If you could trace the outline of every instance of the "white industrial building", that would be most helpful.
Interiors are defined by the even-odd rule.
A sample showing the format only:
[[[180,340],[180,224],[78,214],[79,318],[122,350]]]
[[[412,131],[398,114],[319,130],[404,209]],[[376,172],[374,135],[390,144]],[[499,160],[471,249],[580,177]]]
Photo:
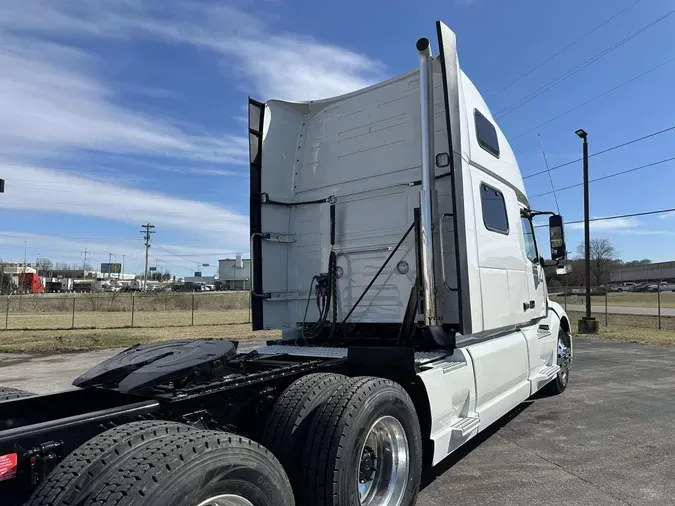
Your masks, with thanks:
[[[243,259],[241,254],[237,254],[235,259],[228,258],[219,260],[218,279],[220,289],[227,290],[240,290],[244,291],[250,289],[249,276],[250,278],[250,259]]]
[[[15,285],[19,285],[19,275],[23,273],[32,274],[38,273],[36,269],[22,263],[6,263],[1,265],[0,271],[7,275],[11,276],[12,281]]]
[[[634,282],[638,283],[645,282],[675,281],[675,262],[671,261],[663,262],[639,265],[622,266],[611,271],[610,276],[610,283]]]

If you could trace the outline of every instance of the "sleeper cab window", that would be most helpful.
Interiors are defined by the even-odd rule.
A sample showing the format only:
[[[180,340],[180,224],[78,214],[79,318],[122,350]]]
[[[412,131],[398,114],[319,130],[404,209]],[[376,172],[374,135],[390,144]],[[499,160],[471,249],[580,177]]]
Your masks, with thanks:
[[[508,235],[509,231],[509,226],[504,196],[502,192],[484,183],[480,185],[480,192],[484,226],[491,231],[503,234]]]
[[[494,156],[499,158],[500,154],[498,139],[495,126],[482,114],[478,110],[474,109],[476,135],[479,146]]]

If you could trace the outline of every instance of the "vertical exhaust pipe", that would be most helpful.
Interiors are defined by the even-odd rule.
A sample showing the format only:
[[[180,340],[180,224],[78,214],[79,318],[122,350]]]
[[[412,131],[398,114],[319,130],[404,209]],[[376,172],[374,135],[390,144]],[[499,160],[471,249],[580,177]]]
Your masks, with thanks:
[[[437,194],[435,188],[435,180],[433,94],[432,55],[429,39],[422,38],[417,41],[416,45],[418,52],[420,76],[421,134],[421,152],[422,168],[420,198],[420,230],[422,277],[424,297],[425,323],[428,327],[438,327],[442,323],[437,310],[437,295],[435,274],[433,230],[434,216],[437,211]]]

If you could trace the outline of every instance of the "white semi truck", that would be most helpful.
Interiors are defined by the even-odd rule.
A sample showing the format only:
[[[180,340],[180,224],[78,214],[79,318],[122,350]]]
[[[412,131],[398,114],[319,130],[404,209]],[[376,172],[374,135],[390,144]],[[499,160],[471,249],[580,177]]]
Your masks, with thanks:
[[[89,371],[73,382],[78,388],[55,395],[32,397],[0,389],[0,410],[0,493],[6,504],[56,505],[323,506],[411,506],[417,502],[423,467],[435,465],[536,392],[561,393],[567,386],[572,358],[571,322],[560,306],[548,300],[543,268],[564,269],[566,258],[561,216],[550,216],[551,260],[542,259],[534,234],[531,210],[513,152],[474,85],[459,68],[454,33],[439,21],[437,29],[439,55],[433,58],[428,38],[417,41],[418,70],[359,91],[326,100],[297,103],[274,100],[249,103],[251,170],[251,272],[253,329],[280,329],[283,336],[252,352],[237,354],[235,342],[188,340],[133,347]]]

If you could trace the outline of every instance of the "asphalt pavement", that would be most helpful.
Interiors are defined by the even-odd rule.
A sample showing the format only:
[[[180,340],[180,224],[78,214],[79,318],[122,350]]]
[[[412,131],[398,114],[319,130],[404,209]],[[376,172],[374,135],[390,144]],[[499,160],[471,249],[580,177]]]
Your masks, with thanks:
[[[35,393],[44,394],[53,393],[73,388],[72,381],[77,377],[99,363],[113,356],[125,348],[108,349],[85,352],[50,354],[10,353],[0,353],[0,386],[12,387]],[[238,350],[243,351],[251,350],[264,345],[263,340],[241,341]]]
[[[576,356],[567,391],[560,396],[533,399],[524,403],[480,434],[426,475],[417,504],[421,506],[552,505],[675,505],[675,350],[638,344],[579,338],[575,341]],[[114,354],[113,349],[82,354],[63,354],[39,357],[17,354],[0,354],[0,384],[42,393],[52,392],[68,387],[73,378],[97,362]]]
[[[675,505],[675,350],[632,343],[576,338],[575,358],[568,388],[562,395],[528,401],[483,432],[440,465],[428,478],[429,482],[420,494],[418,504],[423,506],[548,505]]]

